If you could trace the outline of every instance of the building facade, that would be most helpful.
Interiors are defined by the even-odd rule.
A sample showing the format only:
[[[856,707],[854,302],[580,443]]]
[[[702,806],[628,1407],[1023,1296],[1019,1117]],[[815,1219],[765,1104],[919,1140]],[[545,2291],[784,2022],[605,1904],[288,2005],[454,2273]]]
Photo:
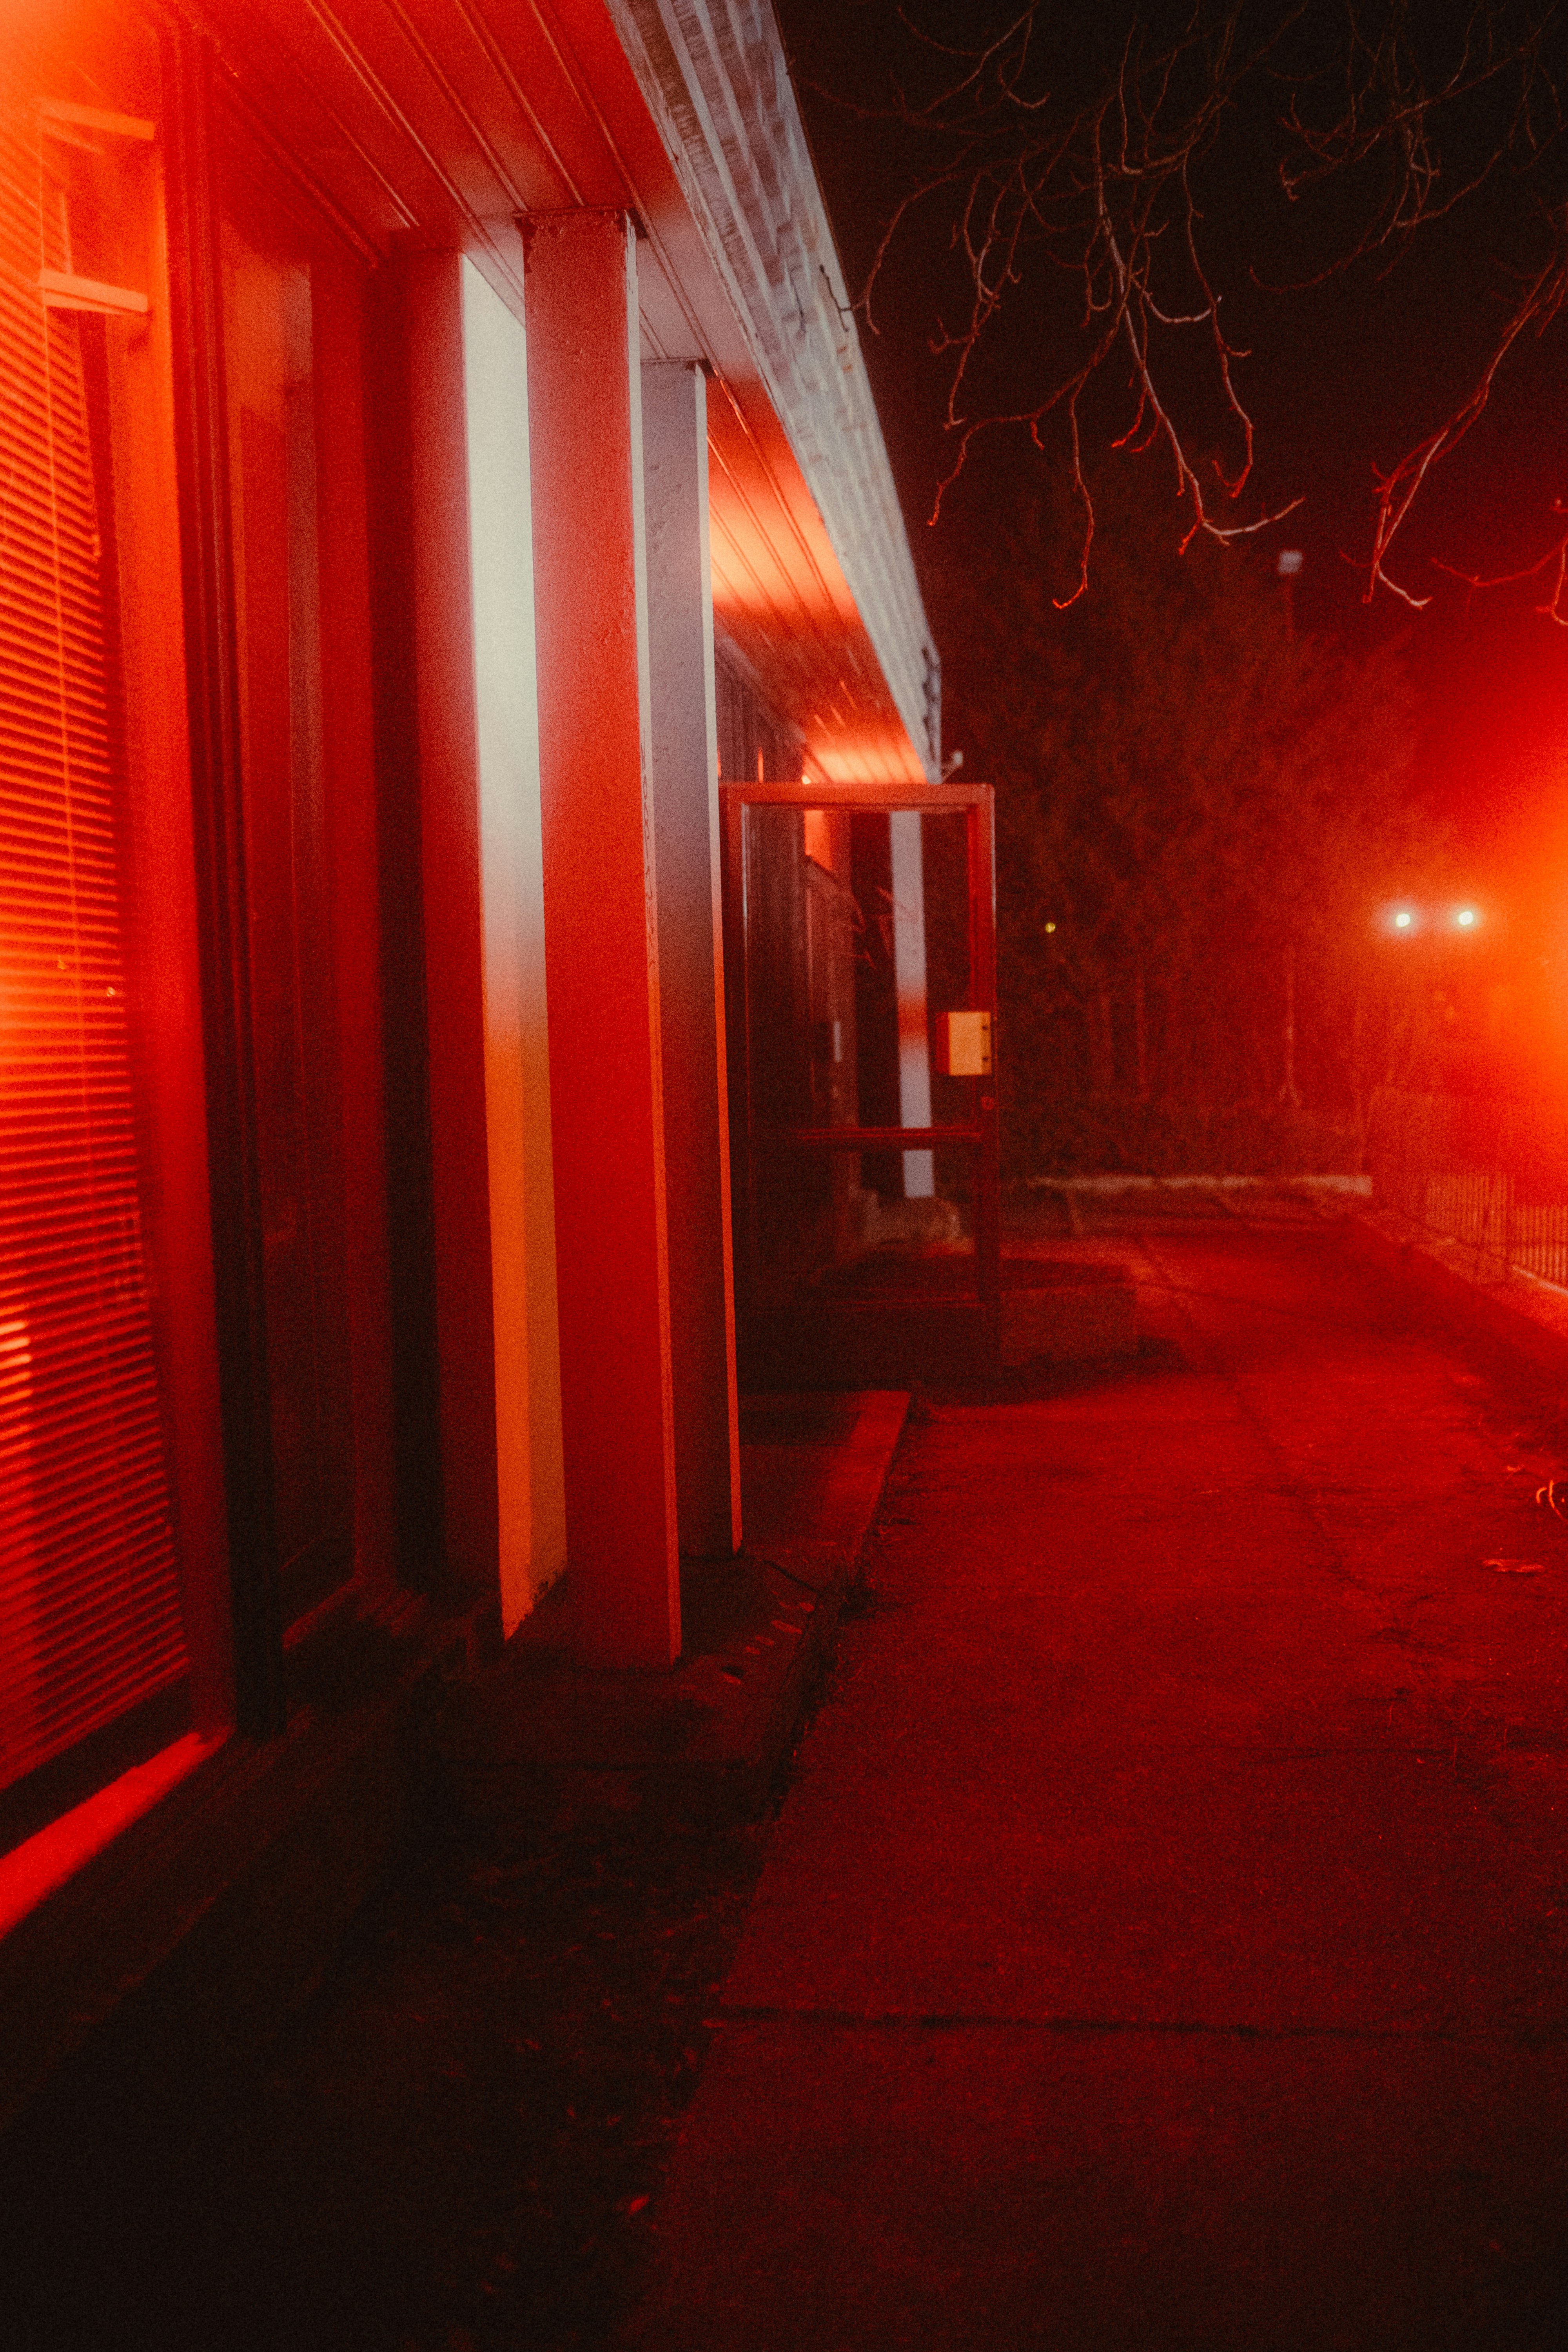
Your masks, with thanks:
[[[565,1570],[578,1654],[597,1664],[658,1670],[680,1653],[679,1559],[741,1541],[718,823],[721,777],[921,784],[940,774],[938,674],[842,278],[766,0],[17,0],[0,39],[0,1953],[68,1916],[71,1887],[152,1815],[223,1818],[300,1748],[310,1657],[353,1636],[394,1663],[441,1622],[510,1636]],[[154,1889],[138,1931],[151,1954],[172,1935]]]

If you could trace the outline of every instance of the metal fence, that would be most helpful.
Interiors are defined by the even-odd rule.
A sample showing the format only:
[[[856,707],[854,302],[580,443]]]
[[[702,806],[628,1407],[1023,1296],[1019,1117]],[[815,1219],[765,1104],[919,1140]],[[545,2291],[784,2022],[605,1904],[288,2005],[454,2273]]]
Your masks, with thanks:
[[[1498,1279],[1517,1271],[1568,1289],[1568,1106],[1383,1091],[1374,1096],[1370,1108],[1366,1150],[1375,1203],[1474,1252],[1477,1274]]]

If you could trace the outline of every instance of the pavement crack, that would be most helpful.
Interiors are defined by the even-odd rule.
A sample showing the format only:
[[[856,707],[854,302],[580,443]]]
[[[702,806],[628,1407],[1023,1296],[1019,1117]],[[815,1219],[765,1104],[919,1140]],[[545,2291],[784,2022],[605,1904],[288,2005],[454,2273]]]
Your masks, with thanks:
[[[1064,2039],[1120,2036],[1183,2038],[1249,2042],[1416,2043],[1531,2048],[1568,2039],[1568,2024],[1531,2030],[1477,2026],[1352,2025],[1324,2023],[1268,2024],[1203,2020],[957,2011],[861,2011],[824,2007],[800,2008],[784,2004],[726,2004],[704,2024],[715,2030],[731,2025],[783,2024],[816,2029],[910,2034],[982,2032],[1031,2032]]]

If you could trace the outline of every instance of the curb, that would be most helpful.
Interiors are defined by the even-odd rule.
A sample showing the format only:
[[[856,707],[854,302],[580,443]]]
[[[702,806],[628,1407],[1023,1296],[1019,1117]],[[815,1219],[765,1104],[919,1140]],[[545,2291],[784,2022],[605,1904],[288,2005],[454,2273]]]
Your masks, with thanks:
[[[1389,1213],[1372,1212],[1351,1215],[1345,1222],[1346,1244],[1352,1257],[1467,1336],[1501,1349],[1555,1379],[1568,1380],[1568,1295],[1517,1273],[1487,1280],[1478,1273],[1475,1248],[1440,1238]]]
[[[452,1830],[524,1827],[583,1811],[668,1811],[715,1823],[754,1818],[764,1808],[812,1690],[831,1660],[840,1613],[909,1410],[907,1392],[868,1391],[847,1396],[748,1399],[753,1436],[746,1448],[763,1498],[753,1512],[757,1535],[733,1560],[682,1565],[688,1650],[669,1673],[643,1675],[579,1668],[571,1658],[569,1596],[561,1595],[555,1646],[515,1639],[500,1660],[452,1679],[425,1742],[421,1777],[434,1821]]]

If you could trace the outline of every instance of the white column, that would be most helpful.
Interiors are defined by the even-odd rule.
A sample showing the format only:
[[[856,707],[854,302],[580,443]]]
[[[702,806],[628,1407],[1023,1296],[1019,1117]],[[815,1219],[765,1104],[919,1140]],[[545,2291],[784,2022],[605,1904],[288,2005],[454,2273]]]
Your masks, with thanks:
[[[565,1526],[547,1014],[527,383],[524,327],[466,260],[423,256],[411,266],[409,310],[415,509],[416,603],[444,1510],[448,1565],[462,1581],[498,1580],[503,1630],[510,1633],[565,1562]]]
[[[932,1123],[927,1013],[926,959],[921,814],[917,811],[899,811],[889,816],[894,936],[894,963],[898,1016],[900,1123],[922,1128]],[[904,1192],[907,1198],[929,1198],[934,1194],[934,1153],[928,1149],[903,1153]]]
[[[642,368],[642,414],[649,622],[652,771],[678,1520],[681,1552],[699,1557],[729,1557],[741,1543],[741,1502],[724,1023],[716,717],[709,529],[706,383],[699,368],[663,362]]]
[[[539,656],[539,696],[568,1536],[577,1654],[596,1666],[666,1668],[680,1654],[680,1629],[656,873],[650,789],[649,674],[639,340],[633,224],[619,212],[578,210],[524,218]]]

